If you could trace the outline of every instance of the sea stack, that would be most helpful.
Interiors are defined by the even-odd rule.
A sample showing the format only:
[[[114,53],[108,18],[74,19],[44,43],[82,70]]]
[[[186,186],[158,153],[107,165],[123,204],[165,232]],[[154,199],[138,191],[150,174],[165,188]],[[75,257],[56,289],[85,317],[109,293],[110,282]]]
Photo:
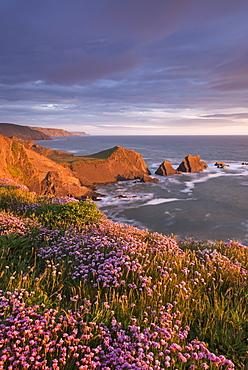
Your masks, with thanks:
[[[183,159],[183,160],[177,169],[178,171],[187,173],[189,172],[193,173],[198,172],[205,170],[208,166],[204,161],[200,160],[200,156],[198,155],[194,156],[190,154]]]
[[[155,174],[162,176],[169,176],[180,173],[181,172],[173,168],[171,162],[165,160],[165,161],[162,162],[159,167],[156,171]]]

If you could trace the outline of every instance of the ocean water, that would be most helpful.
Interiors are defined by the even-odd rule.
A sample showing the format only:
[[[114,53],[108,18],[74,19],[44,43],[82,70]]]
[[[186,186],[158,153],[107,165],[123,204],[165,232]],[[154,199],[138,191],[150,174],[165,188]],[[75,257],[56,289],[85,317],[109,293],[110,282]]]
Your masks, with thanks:
[[[248,246],[248,166],[242,165],[242,162],[248,162],[248,136],[84,136],[82,137],[71,137],[55,138],[51,141],[38,141],[40,145],[54,149],[66,151],[79,155],[89,155],[118,145],[141,153],[153,176],[159,179],[158,183],[145,184],[126,181],[113,184],[98,186],[97,191],[105,195],[96,205],[112,220],[129,224],[168,235],[173,234],[183,238],[193,237],[198,240],[224,240],[235,239]],[[175,169],[187,154],[198,155],[210,166],[204,171],[196,174],[191,173],[166,177],[161,177],[154,174],[159,165],[165,160],[171,161]],[[225,169],[219,169],[214,165],[216,161],[221,161],[231,165]],[[126,198],[115,198],[120,195]]]

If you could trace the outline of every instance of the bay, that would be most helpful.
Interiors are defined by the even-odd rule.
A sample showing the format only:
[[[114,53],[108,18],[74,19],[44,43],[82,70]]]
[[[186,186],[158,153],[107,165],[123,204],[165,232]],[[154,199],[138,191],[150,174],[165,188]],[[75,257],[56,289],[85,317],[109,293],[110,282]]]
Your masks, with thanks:
[[[54,149],[71,152],[76,155],[89,155],[118,145],[141,153],[153,176],[159,179],[158,183],[144,184],[127,181],[98,186],[98,192],[107,195],[97,202],[98,207],[112,220],[129,224],[168,235],[173,234],[183,238],[192,237],[203,240],[237,240],[244,244],[248,244],[248,166],[242,165],[242,162],[248,162],[248,136],[83,136],[81,137],[71,137],[55,138],[51,141],[39,141],[37,144]],[[166,177],[155,176],[154,174],[159,165],[165,160],[171,161],[175,169],[187,154],[198,155],[210,166],[205,171],[195,174],[191,173]],[[219,169],[214,165],[216,161],[221,161],[231,165],[225,169]],[[119,195],[123,195],[127,198],[115,198]]]

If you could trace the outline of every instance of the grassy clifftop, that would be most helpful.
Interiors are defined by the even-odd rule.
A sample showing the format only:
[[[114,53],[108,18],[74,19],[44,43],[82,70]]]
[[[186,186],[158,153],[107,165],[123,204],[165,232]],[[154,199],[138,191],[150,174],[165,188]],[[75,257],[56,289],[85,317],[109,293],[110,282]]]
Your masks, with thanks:
[[[163,370],[168,368],[173,370],[214,369],[228,370],[237,369],[247,369],[248,304],[247,300],[248,248],[234,241],[213,243],[208,242],[182,241],[175,237],[169,237],[109,221],[97,209],[94,203],[79,202],[72,198],[38,197],[17,184],[1,179],[0,191],[0,320],[1,366],[7,369],[87,370],[92,369],[102,370],[129,369]]]

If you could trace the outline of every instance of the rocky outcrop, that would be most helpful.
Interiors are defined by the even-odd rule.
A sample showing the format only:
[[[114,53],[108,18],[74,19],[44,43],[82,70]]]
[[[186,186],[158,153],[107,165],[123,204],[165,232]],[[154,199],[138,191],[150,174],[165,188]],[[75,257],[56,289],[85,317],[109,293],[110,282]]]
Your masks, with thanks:
[[[51,140],[50,136],[46,135],[46,134],[36,130],[32,129],[27,126],[18,125],[16,124],[4,123],[0,123],[0,134],[5,136],[8,137],[17,137],[24,140]]]
[[[217,166],[217,168],[226,169],[224,168],[229,167],[229,165],[224,163],[225,162],[217,162],[216,161],[215,166]]]
[[[208,166],[205,162],[200,160],[200,156],[198,155],[194,156],[189,154],[182,161],[177,169],[177,171],[184,172],[189,172],[193,173],[198,172],[205,170]]]
[[[164,160],[156,171],[155,174],[162,176],[169,176],[174,175],[180,173],[179,171],[173,168],[171,162]]]
[[[149,176],[150,175],[144,174],[142,178],[141,177],[140,182],[147,183],[155,183],[160,181],[157,179],[157,178]]]
[[[0,135],[0,177],[12,179],[27,186],[32,191],[34,191],[39,194],[49,194],[71,196],[79,197],[87,195],[94,194],[92,190],[81,185],[79,179],[75,176],[71,170],[24,146],[19,140],[14,138],[12,139]]]
[[[97,153],[89,157],[75,157],[67,162],[69,163],[64,162],[64,165],[68,167],[80,181],[82,185],[89,186],[99,184],[112,183],[117,181],[137,179],[143,180],[147,182],[149,181],[153,181],[150,176],[150,172],[148,169],[146,164],[141,155],[133,150],[130,150],[117,146],[108,150]]]
[[[87,196],[95,198],[96,194],[92,189],[94,185],[114,182],[124,180],[138,179],[144,182],[153,182],[158,180],[149,176],[150,173],[141,155],[132,150],[125,149],[121,147],[117,147],[101,152],[95,154],[89,157],[76,157],[72,154],[63,152],[56,151],[36,145],[31,141],[26,141],[16,138],[8,138],[0,135],[0,154],[1,158],[0,167],[0,177],[12,179],[27,186],[30,190],[42,195],[73,196],[79,198]]]
[[[68,178],[63,171],[49,171],[41,182],[41,189],[40,193],[43,195],[55,195],[60,197],[65,196],[72,196],[77,198],[88,197],[93,197],[97,195],[90,189],[84,186],[81,186],[79,179],[70,180],[68,183]]]

